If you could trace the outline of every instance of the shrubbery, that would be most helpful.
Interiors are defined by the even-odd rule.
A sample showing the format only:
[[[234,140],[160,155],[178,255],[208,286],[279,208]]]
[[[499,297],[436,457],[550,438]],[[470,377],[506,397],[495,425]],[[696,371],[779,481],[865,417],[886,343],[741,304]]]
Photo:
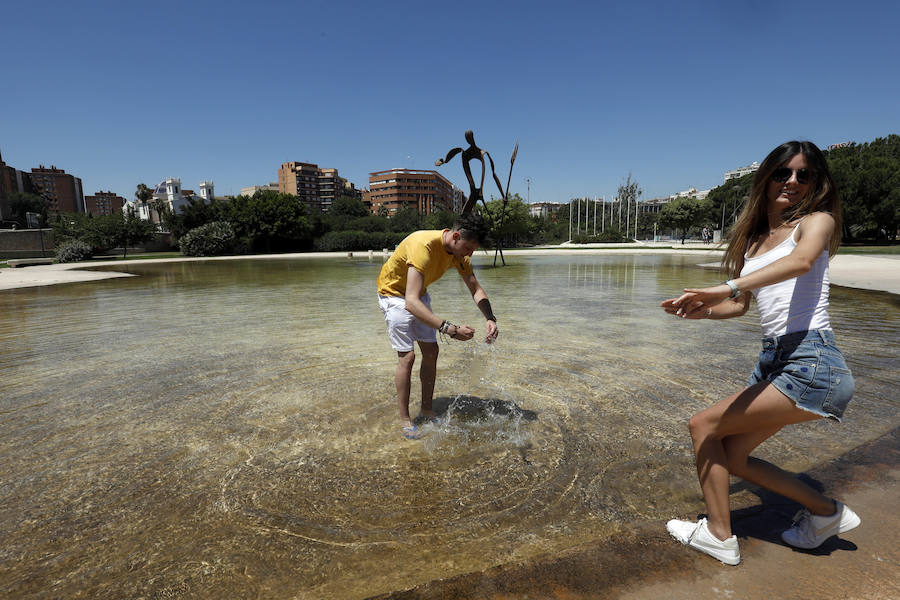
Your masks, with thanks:
[[[192,229],[180,238],[179,245],[182,253],[186,256],[217,256],[233,252],[236,244],[236,237],[234,229],[230,223],[223,221],[214,221]]]
[[[596,235],[584,235],[576,236],[572,239],[572,243],[582,244],[597,243],[633,243],[633,239],[626,237],[616,227],[611,227]]]
[[[406,237],[407,233],[377,232],[351,231],[332,231],[317,239],[315,243],[316,250],[323,251],[347,251],[392,248]]]
[[[93,250],[90,245],[80,240],[76,239],[61,244],[57,249],[57,258],[58,262],[63,263],[76,262],[85,260],[91,258],[93,254]]]

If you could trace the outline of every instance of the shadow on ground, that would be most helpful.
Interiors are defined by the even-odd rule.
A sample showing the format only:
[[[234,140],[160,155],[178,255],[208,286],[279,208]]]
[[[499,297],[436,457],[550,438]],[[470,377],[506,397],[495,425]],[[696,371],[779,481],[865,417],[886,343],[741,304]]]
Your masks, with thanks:
[[[516,418],[527,421],[537,421],[538,413],[534,411],[520,408],[517,404],[511,401],[494,398],[483,398],[467,395],[435,397],[433,401],[433,410],[440,417],[451,416],[464,422],[469,421],[485,421],[498,417]]]

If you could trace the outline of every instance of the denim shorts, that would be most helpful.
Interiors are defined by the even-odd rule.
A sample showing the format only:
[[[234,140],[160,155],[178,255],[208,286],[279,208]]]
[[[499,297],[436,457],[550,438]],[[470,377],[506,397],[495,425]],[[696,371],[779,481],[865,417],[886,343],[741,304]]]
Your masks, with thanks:
[[[839,421],[855,389],[852,375],[835,343],[834,332],[828,328],[790,333],[776,338],[763,338],[763,347],[756,367],[748,381],[748,386],[767,381],[792,400],[798,407],[824,417],[829,417]]]

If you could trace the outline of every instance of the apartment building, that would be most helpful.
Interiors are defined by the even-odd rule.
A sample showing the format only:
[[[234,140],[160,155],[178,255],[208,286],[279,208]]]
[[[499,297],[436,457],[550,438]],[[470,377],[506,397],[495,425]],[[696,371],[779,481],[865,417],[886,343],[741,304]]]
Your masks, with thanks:
[[[427,215],[440,210],[452,211],[454,206],[453,184],[436,171],[432,170],[392,169],[383,171],[369,173],[369,188],[363,192],[363,201],[369,206],[372,213],[377,214],[383,210],[389,215],[404,207],[415,208],[421,215]]]
[[[319,176],[320,170],[317,164],[294,161],[283,163],[278,173],[279,193],[294,195],[312,212],[323,210],[319,192]]]
[[[69,212],[74,213],[81,213],[85,212],[84,198],[81,179],[53,166],[48,168],[41,164],[38,168],[33,168],[30,174],[32,185],[37,193],[41,193],[48,202],[48,212],[57,214]]]
[[[730,171],[726,172],[724,175],[724,183],[731,179],[735,179],[754,172],[760,168],[760,162],[755,161],[749,165]]]
[[[331,168],[323,168],[319,170],[318,181],[318,189],[321,208],[324,212],[328,212],[334,200],[343,196],[347,196],[357,198],[361,198],[361,191],[356,189],[354,184],[339,176],[337,169]]]
[[[92,195],[85,196],[85,205],[86,213],[91,215],[102,216],[121,213],[126,202],[126,199],[110,191],[99,191]]]
[[[92,195],[85,196],[85,209],[88,214],[100,216],[122,213],[126,199],[110,191],[99,191]]]

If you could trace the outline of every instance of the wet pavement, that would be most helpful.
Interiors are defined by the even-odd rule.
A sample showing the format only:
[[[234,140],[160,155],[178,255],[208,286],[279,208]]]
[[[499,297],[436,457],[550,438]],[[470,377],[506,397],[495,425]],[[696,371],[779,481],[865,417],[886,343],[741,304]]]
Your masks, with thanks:
[[[843,500],[862,517],[862,525],[851,531],[832,538],[815,551],[798,551],[783,544],[779,538],[798,506],[781,497],[738,483],[743,490],[733,496],[733,518],[742,553],[742,564],[730,568],[703,554],[690,550],[668,537],[663,522],[642,524],[633,530],[623,530],[615,541],[579,547],[556,556],[548,556],[517,564],[501,565],[485,571],[427,583],[409,590],[374,596],[372,600],[533,600],[541,599],[586,600],[613,598],[625,600],[726,598],[736,600],[768,600],[772,598],[876,600],[900,598],[900,552],[896,543],[900,522],[895,506],[900,495],[900,430],[896,429],[878,439],[801,475]]]

